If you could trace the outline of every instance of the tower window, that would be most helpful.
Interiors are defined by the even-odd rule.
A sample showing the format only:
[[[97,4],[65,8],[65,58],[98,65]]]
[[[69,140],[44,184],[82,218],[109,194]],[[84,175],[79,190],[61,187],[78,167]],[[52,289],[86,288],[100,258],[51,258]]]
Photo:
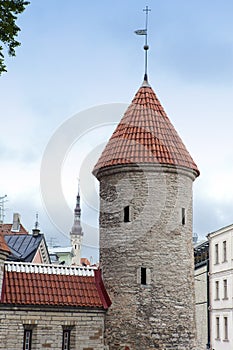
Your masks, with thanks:
[[[127,205],[124,209],[124,222],[130,222],[130,207],[128,206]]]
[[[186,221],[186,217],[185,208],[182,208],[182,225],[185,225]]]
[[[141,267],[141,283],[142,285],[146,285],[147,283],[147,272],[145,267]]]

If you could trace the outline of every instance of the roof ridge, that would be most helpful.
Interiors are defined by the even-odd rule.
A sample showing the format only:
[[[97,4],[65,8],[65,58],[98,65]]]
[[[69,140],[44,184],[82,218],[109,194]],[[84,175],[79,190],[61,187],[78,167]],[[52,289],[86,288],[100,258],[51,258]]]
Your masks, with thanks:
[[[91,276],[94,276],[94,272],[97,268],[98,267],[78,266],[68,266],[49,264],[37,264],[33,263],[17,262],[6,262],[4,263],[5,269],[5,271],[12,272],[38,273],[43,274],[65,275]]]

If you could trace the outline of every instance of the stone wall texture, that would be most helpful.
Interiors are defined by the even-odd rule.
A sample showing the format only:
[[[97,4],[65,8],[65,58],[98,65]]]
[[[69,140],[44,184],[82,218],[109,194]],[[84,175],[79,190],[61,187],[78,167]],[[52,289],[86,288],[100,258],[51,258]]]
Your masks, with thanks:
[[[195,177],[191,171],[167,166],[142,166],[138,167],[133,165],[106,169],[98,174],[100,185],[100,261],[105,285],[112,301],[112,305],[107,312],[105,327],[105,341],[106,349],[113,350],[147,350],[151,349],[166,350],[196,350],[194,275],[192,237],[192,184]],[[147,285],[141,284],[141,266],[146,268]],[[124,209],[126,205],[130,207],[130,222],[124,222]],[[182,220],[182,213],[185,209],[185,224]]]
[[[196,322],[197,336],[197,340],[198,350],[206,350],[206,345],[208,342],[208,320],[207,297],[207,265],[205,265],[195,270],[194,275],[195,273],[195,288],[196,310]]]
[[[66,310],[65,308],[59,309],[20,307],[8,307],[1,305],[0,310],[1,317],[0,322],[0,349],[14,350],[23,349],[24,329],[32,329],[32,349],[36,350],[49,349],[62,349],[62,341],[63,329],[71,329],[71,337],[70,348],[73,350],[104,350],[103,340],[104,320],[104,311],[92,311],[73,309]]]

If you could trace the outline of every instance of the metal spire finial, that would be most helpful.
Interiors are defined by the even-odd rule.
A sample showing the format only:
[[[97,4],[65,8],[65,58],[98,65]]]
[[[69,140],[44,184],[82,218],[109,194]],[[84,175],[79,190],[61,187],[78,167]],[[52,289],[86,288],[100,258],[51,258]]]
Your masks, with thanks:
[[[151,10],[147,5],[145,9],[142,10],[146,13],[146,14],[145,31],[146,29],[145,39],[145,43],[144,47],[145,53],[145,72],[144,79],[145,81],[149,80],[147,78],[148,59],[148,53],[147,53],[149,49],[148,42],[148,15]]]
[[[145,54],[145,66],[144,81],[147,82],[148,82],[147,72],[148,66],[148,52],[149,48],[148,43],[148,15],[151,10],[147,5],[145,9],[142,10],[146,13],[145,28],[146,29],[137,30],[134,32],[138,35],[144,35],[145,37],[145,42],[144,46]]]
[[[36,215],[35,229],[38,229],[39,227],[38,215],[38,211],[36,214]]]

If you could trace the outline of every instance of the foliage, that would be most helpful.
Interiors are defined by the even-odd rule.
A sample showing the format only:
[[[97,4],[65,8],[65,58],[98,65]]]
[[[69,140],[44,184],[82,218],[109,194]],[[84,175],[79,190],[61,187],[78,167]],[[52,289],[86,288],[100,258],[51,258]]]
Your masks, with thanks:
[[[25,8],[29,3],[28,1],[20,0],[0,0],[0,76],[4,72],[6,72],[6,67],[4,63],[4,48],[6,48],[9,56],[16,56],[15,49],[16,47],[20,46],[20,42],[17,41],[16,38],[20,29],[16,24],[17,16],[23,12]]]

